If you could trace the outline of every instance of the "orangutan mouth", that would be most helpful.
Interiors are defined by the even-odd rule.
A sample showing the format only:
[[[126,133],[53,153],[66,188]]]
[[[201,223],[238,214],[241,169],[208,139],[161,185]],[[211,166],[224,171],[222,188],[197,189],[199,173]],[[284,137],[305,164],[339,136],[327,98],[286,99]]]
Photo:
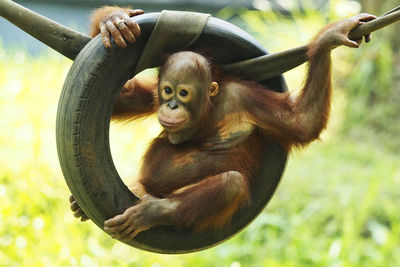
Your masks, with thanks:
[[[166,128],[175,128],[180,126],[186,122],[186,119],[184,118],[160,118],[160,117],[158,118],[161,125]]]

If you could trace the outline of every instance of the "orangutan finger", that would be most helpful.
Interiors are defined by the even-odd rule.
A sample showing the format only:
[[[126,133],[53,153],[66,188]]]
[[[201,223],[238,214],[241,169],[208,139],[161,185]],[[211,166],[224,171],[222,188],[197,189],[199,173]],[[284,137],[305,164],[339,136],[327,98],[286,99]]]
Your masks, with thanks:
[[[110,34],[105,24],[101,24],[100,28],[101,36],[103,44],[106,48],[111,48]]]
[[[125,41],[117,27],[110,21],[108,21],[107,20],[106,25],[107,28],[114,40],[117,45],[118,46],[124,48],[127,46]]]

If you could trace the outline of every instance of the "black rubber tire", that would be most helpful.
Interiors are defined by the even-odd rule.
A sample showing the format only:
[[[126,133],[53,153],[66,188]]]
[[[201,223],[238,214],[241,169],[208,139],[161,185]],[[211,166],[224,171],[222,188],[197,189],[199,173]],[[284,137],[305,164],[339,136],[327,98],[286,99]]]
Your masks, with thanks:
[[[104,48],[100,38],[96,37],[85,46],[73,63],[65,82],[59,103],[57,119],[57,145],[59,158],[64,176],[70,190],[81,207],[91,220],[102,229],[105,220],[123,212],[137,201],[120,178],[113,163],[109,145],[109,126],[113,103],[124,83],[134,75],[133,71],[144,47],[153,29],[159,13],[151,13],[135,17],[141,28],[142,35],[137,42],[124,50],[114,46],[109,52]],[[265,149],[262,168],[256,178],[257,182],[252,189],[252,204],[250,208],[242,210],[235,215],[230,226],[218,232],[193,233],[188,229],[180,229],[170,226],[156,227],[140,233],[134,240],[127,242],[131,246],[154,252],[171,254],[193,252],[213,246],[231,237],[252,221],[262,210],[273,194],[280,180],[285,166],[287,155],[286,151],[275,142],[268,140],[269,145]],[[220,19],[210,18],[196,46],[212,47],[214,56],[223,64],[235,62],[267,54],[266,50],[252,37],[235,26]],[[282,76],[262,82],[271,89],[278,91],[286,91],[286,86]]]

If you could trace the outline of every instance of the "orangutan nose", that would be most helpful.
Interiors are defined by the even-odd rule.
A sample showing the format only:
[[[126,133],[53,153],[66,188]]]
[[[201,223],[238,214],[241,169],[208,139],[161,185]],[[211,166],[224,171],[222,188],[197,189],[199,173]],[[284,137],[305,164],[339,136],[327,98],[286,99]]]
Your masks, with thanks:
[[[168,105],[171,109],[175,109],[178,108],[178,104],[176,100],[171,100],[168,104]]]

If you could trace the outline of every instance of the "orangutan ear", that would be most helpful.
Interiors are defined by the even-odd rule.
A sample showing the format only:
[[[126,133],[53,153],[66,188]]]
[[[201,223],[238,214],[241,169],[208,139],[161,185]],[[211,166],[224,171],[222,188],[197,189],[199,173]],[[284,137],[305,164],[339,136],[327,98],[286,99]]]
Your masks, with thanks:
[[[210,84],[209,91],[209,96],[212,97],[218,94],[218,92],[219,86],[217,82],[213,82]]]

